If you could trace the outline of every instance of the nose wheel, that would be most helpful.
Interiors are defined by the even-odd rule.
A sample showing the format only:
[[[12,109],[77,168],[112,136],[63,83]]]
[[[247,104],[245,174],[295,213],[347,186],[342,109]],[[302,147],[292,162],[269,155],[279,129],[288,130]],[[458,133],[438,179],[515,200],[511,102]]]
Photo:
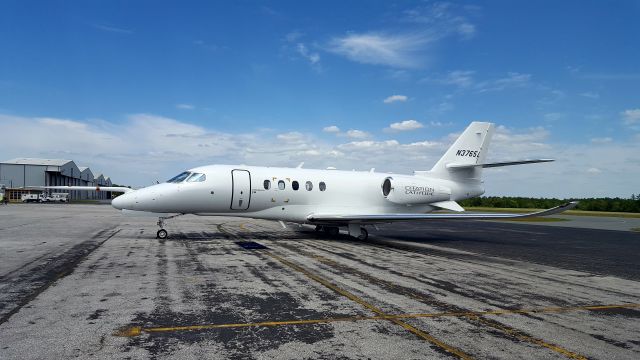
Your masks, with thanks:
[[[157,231],[156,238],[159,239],[165,239],[168,237],[168,233],[164,228],[165,219],[166,220],[171,219],[185,214],[180,214],[173,215],[171,216],[163,217],[159,217],[157,224],[160,228],[161,229]]]

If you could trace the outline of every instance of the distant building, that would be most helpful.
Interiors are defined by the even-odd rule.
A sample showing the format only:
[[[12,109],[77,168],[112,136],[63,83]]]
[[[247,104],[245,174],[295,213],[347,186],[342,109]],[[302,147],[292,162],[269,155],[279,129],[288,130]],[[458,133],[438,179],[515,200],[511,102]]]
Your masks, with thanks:
[[[55,159],[20,158],[0,162],[0,183],[6,185],[5,196],[12,202],[20,201],[22,194],[29,193],[41,193],[43,190],[31,190],[27,187],[36,186],[112,186],[111,180],[101,174],[97,176],[87,167],[79,167],[73,160]],[[54,192],[68,192],[70,200],[87,199],[111,199],[111,193],[100,191],[67,191],[55,190]]]

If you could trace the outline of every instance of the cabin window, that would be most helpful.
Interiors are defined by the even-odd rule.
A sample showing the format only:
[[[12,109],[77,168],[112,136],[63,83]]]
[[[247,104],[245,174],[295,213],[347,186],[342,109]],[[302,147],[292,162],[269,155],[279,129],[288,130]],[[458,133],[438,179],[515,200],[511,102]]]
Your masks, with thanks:
[[[194,173],[185,181],[188,182],[204,182],[206,179],[206,175],[201,173]]]
[[[283,180],[279,180],[278,182],[278,186],[279,190],[284,190],[285,188],[285,182]]]
[[[326,184],[324,182],[320,182],[319,185],[319,190],[321,191],[325,191],[326,189]]]
[[[185,180],[191,173],[185,171],[167,181],[167,183],[179,183]]]
[[[311,181],[307,181],[305,184],[305,187],[307,191],[311,191],[313,188],[313,183]]]
[[[292,187],[294,191],[297,191],[299,189],[299,185],[298,181],[293,181],[292,183]]]
[[[264,180],[263,185],[265,190],[269,190],[271,188],[271,184],[270,180]]]

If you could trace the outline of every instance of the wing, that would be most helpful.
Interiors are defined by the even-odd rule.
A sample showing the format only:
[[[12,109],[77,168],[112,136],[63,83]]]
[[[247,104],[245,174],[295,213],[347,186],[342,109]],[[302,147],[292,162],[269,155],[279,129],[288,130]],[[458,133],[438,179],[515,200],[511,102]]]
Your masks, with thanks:
[[[124,187],[117,187],[95,186],[30,186],[26,188],[33,189],[42,189],[40,190],[49,189],[61,190],[76,191],[102,191],[119,192],[126,193],[134,190],[130,188]]]
[[[424,220],[474,220],[497,219],[509,219],[545,216],[560,213],[575,207],[578,203],[574,201],[549,209],[531,213],[521,214],[491,213],[447,213],[409,214],[375,214],[371,215],[361,214],[312,214],[307,217],[308,221],[312,223],[381,223],[399,221]]]

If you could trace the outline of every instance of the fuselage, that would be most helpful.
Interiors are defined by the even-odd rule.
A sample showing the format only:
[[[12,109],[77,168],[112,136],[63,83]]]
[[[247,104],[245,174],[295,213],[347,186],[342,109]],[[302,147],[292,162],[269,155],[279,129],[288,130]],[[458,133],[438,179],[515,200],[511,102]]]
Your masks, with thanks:
[[[304,223],[310,214],[358,214],[425,213],[435,209],[430,203],[451,200],[459,200],[481,195],[484,191],[479,180],[463,182],[439,178],[435,174],[405,175],[370,172],[246,166],[238,165],[211,165],[191,169],[175,180],[125,193],[112,201],[114,208],[157,213],[180,213],[200,215],[225,215],[289,221]],[[387,189],[383,186],[388,178]]]

